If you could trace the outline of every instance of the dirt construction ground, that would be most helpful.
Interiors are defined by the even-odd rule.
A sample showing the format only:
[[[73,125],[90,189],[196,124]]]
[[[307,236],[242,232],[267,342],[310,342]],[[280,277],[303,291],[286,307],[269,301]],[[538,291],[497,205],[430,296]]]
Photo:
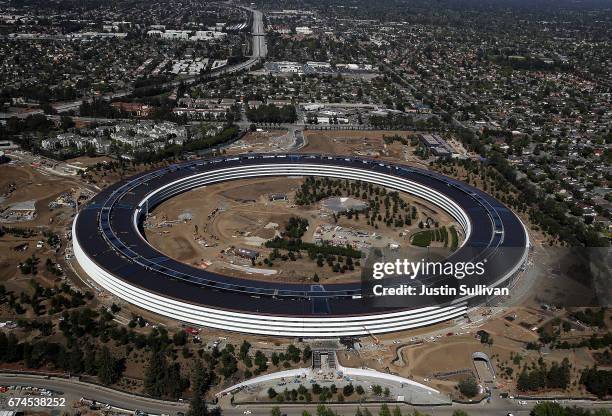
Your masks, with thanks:
[[[33,219],[25,221],[5,222],[1,224],[4,229],[30,230],[26,236],[8,231],[0,238],[0,283],[8,290],[18,292],[28,288],[28,283],[32,278],[45,287],[56,285],[61,280],[47,271],[44,264],[48,259],[65,267],[63,254],[66,247],[65,237],[74,216],[74,208],[67,206],[52,207],[48,205],[62,194],[81,195],[88,191],[88,187],[79,180],[78,176],[56,176],[33,164],[15,161],[0,167],[0,208],[3,210],[18,202],[35,201],[36,214]],[[17,267],[33,255],[38,259],[38,272],[35,276],[31,274],[25,275]],[[51,233],[60,236],[62,242],[57,250],[47,245],[47,238],[42,232]],[[18,318],[7,309],[1,309],[0,320]]]
[[[291,216],[306,217],[311,225],[304,239],[309,242],[317,225],[334,222],[317,207],[307,209],[295,207],[292,201],[296,190],[302,182],[303,178],[272,178],[230,182],[188,192],[163,204],[154,211],[146,231],[147,238],[162,251],[196,267],[206,267],[224,274],[274,280],[310,281],[314,270],[327,282],[358,278],[358,272],[341,275],[334,273],[327,267],[317,268],[309,259],[299,259],[294,262],[275,261],[274,267],[257,266],[259,273],[252,270],[250,261],[227,253],[232,246],[255,250],[265,257],[270,251],[258,245],[280,233]],[[492,358],[500,387],[513,392],[516,376],[525,365],[530,366],[542,359],[547,363],[568,358],[572,364],[572,382],[579,380],[579,370],[594,366],[596,352],[583,347],[567,350],[528,350],[525,344],[538,341],[538,333],[532,328],[547,326],[557,314],[540,309],[541,300],[533,299],[535,293],[547,293],[555,300],[559,295],[560,279],[553,265],[546,265],[546,277],[530,294],[532,299],[518,307],[504,309],[503,313],[488,320],[478,315],[469,332],[460,333],[452,326],[463,325],[453,322],[378,337],[379,345],[368,337],[357,339],[364,346],[359,352],[343,349],[337,354],[342,365],[354,367],[367,367],[399,374],[453,394],[458,378],[441,378],[439,373],[470,369],[475,373],[472,352],[483,351]],[[77,176],[54,176],[32,164],[19,162],[0,166],[0,205],[2,209],[16,202],[36,200],[37,215],[32,221],[3,225],[7,227],[32,228],[35,233],[30,237],[19,237],[7,234],[0,238],[0,284],[17,293],[30,290],[27,285],[33,278],[47,288],[63,281],[45,271],[45,259],[61,262],[66,248],[65,234],[69,227],[74,210],[69,207],[50,209],[48,204],[62,193],[77,191],[85,186]],[[382,137],[394,132],[307,132],[307,145],[304,151],[344,154],[375,151],[383,157],[401,157],[404,150],[398,142],[386,146]],[[251,341],[255,348],[267,351],[283,351],[287,344],[297,340],[250,336],[203,328],[200,332],[206,344],[216,339],[239,345],[245,339]],[[95,309],[102,303],[119,302],[123,308],[117,318],[122,322],[129,320],[132,313],[143,316],[152,323],[164,325],[173,330],[179,328],[180,323],[127,305],[106,293],[97,293],[90,307]],[[340,217],[339,226],[379,233],[402,243],[397,229],[369,229],[366,223]],[[134,377],[139,386],[148,357],[135,351],[129,358],[128,376]],[[44,229],[63,235],[62,247],[58,252],[45,245],[36,247]],[[34,277],[22,274],[16,266],[34,254],[40,259],[39,273]],[[37,318],[29,311],[22,315],[14,315],[6,305],[0,305],[0,321]],[[562,337],[577,342],[591,336],[594,331],[573,329]],[[117,171],[97,172],[98,186],[115,181],[121,176]],[[483,344],[475,337],[476,330],[486,330],[494,340],[493,345]],[[419,216],[423,211],[433,215],[431,207],[423,206],[408,195],[402,197],[419,208]],[[288,195],[288,201],[271,202],[268,197],[275,192]],[[85,166],[103,160],[83,158],[69,163]],[[69,284],[84,286],[65,266]],[[577,382],[566,394],[584,394]],[[442,224],[451,220],[442,213],[436,212]],[[573,285],[570,294],[584,293],[578,285]],[[541,265],[543,261],[534,254],[533,261]],[[14,249],[25,244],[25,250]],[[612,322],[608,311],[606,322]],[[435,337],[430,335],[436,332],[442,335]]]
[[[303,182],[303,178],[267,178],[233,181],[193,190],[163,203],[153,211],[145,228],[147,238],[152,245],[171,257],[189,264],[225,274],[250,278],[275,281],[307,282],[313,278],[315,273],[325,282],[357,280],[361,277],[359,268],[343,274],[335,273],[328,266],[318,267],[314,261],[299,255],[296,261],[275,261],[272,267],[259,263],[273,251],[261,246],[268,240],[280,235],[291,217],[306,218],[309,222],[309,229],[302,239],[306,242],[313,242],[313,233],[320,226],[330,230],[326,235],[330,237],[346,230],[357,230],[378,235],[372,239],[372,246],[386,246],[393,241],[403,246],[409,244],[411,233],[418,232],[417,219],[412,225],[399,228],[381,226],[379,230],[367,224],[363,215],[358,221],[341,216],[336,224],[329,212],[322,209],[320,203],[310,207],[298,207],[293,202],[295,193]],[[435,218],[441,224],[452,224],[450,216],[429,206],[425,202],[403,194],[402,199],[418,208],[419,216]],[[232,248],[243,248],[257,251],[260,255],[254,266],[250,260],[232,254]],[[270,195],[281,194],[288,196],[286,201],[270,201]]]
[[[403,145],[397,141],[390,144],[385,143],[384,137],[397,136],[410,140],[413,136],[413,133],[402,131],[347,131],[306,131],[305,134],[307,144],[301,151],[308,153],[317,153],[347,155],[351,155],[368,157],[387,157],[396,159],[398,161],[404,160]]]

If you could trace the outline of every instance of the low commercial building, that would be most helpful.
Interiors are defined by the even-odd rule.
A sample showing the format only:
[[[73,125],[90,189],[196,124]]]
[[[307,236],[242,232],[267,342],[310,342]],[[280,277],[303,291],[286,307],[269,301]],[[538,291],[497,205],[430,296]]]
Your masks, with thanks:
[[[440,157],[451,157],[455,153],[453,148],[443,139],[439,136],[435,134],[423,134],[419,137],[421,138],[421,143],[434,155]]]
[[[192,108],[178,107],[173,109],[173,113],[174,113],[180,116],[185,115],[188,119],[193,120],[210,120],[225,119],[228,112],[226,109],[220,108],[211,108],[207,109],[201,108]]]

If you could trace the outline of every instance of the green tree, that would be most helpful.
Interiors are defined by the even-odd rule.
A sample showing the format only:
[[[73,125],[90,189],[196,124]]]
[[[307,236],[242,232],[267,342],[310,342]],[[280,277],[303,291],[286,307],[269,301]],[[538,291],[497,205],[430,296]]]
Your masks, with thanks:
[[[181,367],[179,363],[175,362],[167,368],[166,374],[164,376],[164,395],[168,396],[174,399],[177,399],[181,397],[182,393],[189,385],[189,381],[181,376]]]
[[[173,343],[177,346],[183,346],[186,344],[187,340],[187,333],[182,330],[174,334],[173,339]]]
[[[600,398],[607,396],[612,395],[612,370],[600,370],[595,367],[593,368],[583,370],[580,380],[581,383],[584,384],[588,391],[596,395]]]
[[[164,382],[164,377],[167,370],[167,362],[164,353],[160,351],[155,351],[151,353],[148,365],[145,371],[144,387],[146,393],[154,397],[161,397],[163,394],[165,389]]]
[[[312,351],[310,347],[309,345],[305,346],[302,354],[302,358],[305,363],[311,360],[312,356]]]
[[[259,350],[258,350],[255,355],[255,363],[258,367],[258,371],[261,372],[266,371],[268,367],[267,364],[267,358],[263,352]]]
[[[292,344],[291,344],[287,347],[286,354],[288,358],[289,359],[295,363],[301,362],[300,361],[301,356],[300,358],[301,353],[300,349],[296,347]]]
[[[99,379],[103,384],[108,385],[115,383],[119,379],[120,375],[119,367],[119,363],[112,354],[108,348],[109,347],[104,346],[100,351],[97,358],[97,375]]]
[[[234,374],[237,370],[237,361],[233,353],[234,349],[230,343],[221,353],[220,361],[222,365],[221,369],[219,371],[223,377],[228,378]]]
[[[96,375],[97,371],[96,357],[96,353],[95,348],[91,347],[85,349],[86,353],[85,352],[84,367],[84,373],[92,375]]]
[[[215,381],[215,375],[213,371],[205,368],[201,360],[196,360],[192,374],[192,389],[195,395],[205,395],[208,391],[210,387]]]
[[[533,416],[566,416],[566,412],[564,410],[562,406],[557,403],[549,402],[547,401],[542,403],[538,404],[532,409],[531,414]]]
[[[69,354],[68,361],[68,365],[70,372],[74,374],[78,374],[82,373],[84,369],[83,360],[83,354],[77,344],[72,349]]]
[[[391,416],[391,412],[387,404],[382,404],[379,412],[379,416]]]
[[[191,398],[189,409],[187,413],[188,416],[207,416],[210,414],[204,401],[200,395],[196,394]]]
[[[251,345],[248,341],[244,340],[240,348],[239,354],[239,358],[244,361],[248,354],[251,347]]]
[[[469,377],[459,382],[458,387],[460,392],[466,397],[471,398],[477,395],[479,391],[479,389],[475,379],[473,377]]]

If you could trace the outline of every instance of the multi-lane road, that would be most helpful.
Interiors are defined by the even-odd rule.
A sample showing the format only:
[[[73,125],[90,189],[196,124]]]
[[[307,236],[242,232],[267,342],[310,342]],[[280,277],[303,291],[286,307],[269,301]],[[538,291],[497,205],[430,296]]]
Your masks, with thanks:
[[[66,408],[70,408],[71,404],[82,397],[119,408],[132,411],[139,410],[152,414],[165,414],[174,415],[180,412],[185,412],[188,407],[187,403],[158,400],[131,394],[108,388],[75,380],[54,377],[50,378],[40,376],[0,374],[0,385],[9,386],[28,386],[42,388],[59,393],[54,396],[66,398]],[[6,399],[5,404],[0,404],[0,410],[33,410],[24,408],[12,408],[8,403],[8,397],[27,397],[25,390],[16,390],[9,393],[0,394]]]
[[[267,46],[265,36],[265,31],[263,21],[263,13],[257,10],[249,9],[253,15],[252,38],[252,57],[262,59],[267,56]]]
[[[267,56],[267,45],[265,35],[265,30],[263,20],[263,13],[257,10],[245,7],[241,7],[253,14],[252,15],[251,44],[251,57],[246,61],[233,65],[222,68],[211,75],[216,76],[222,74],[234,73],[249,69],[258,63]]]

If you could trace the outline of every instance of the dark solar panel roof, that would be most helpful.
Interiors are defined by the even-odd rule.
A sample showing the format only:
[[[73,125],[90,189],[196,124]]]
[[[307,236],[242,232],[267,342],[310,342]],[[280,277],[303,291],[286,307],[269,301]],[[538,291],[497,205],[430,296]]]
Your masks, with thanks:
[[[190,162],[143,174],[116,184],[102,191],[85,207],[81,210],[77,219],[76,237],[85,251],[98,265],[127,282],[163,295],[199,304],[231,309],[292,315],[366,313],[363,300],[352,298],[361,292],[360,283],[343,283],[315,285],[267,282],[224,276],[193,267],[170,258],[153,248],[142,238],[133,222],[133,214],[147,194],[176,180],[211,170],[236,166],[270,164],[284,162],[344,166],[381,172],[416,182],[440,192],[460,205],[467,214],[472,225],[472,232],[465,245],[450,256],[448,261],[467,261],[484,256],[495,256],[497,275],[486,277],[491,282],[516,265],[523,254],[527,236],[517,216],[491,196],[468,185],[433,172],[410,167],[399,167],[376,161],[316,155],[287,155],[282,157],[266,155],[250,155],[237,158]],[[159,194],[155,204],[160,204],[172,191]],[[426,301],[416,299],[413,307],[426,306]],[[498,250],[498,248],[521,248],[516,250]],[[457,279],[452,279],[448,284],[457,285]],[[149,205],[151,211],[155,205]]]

